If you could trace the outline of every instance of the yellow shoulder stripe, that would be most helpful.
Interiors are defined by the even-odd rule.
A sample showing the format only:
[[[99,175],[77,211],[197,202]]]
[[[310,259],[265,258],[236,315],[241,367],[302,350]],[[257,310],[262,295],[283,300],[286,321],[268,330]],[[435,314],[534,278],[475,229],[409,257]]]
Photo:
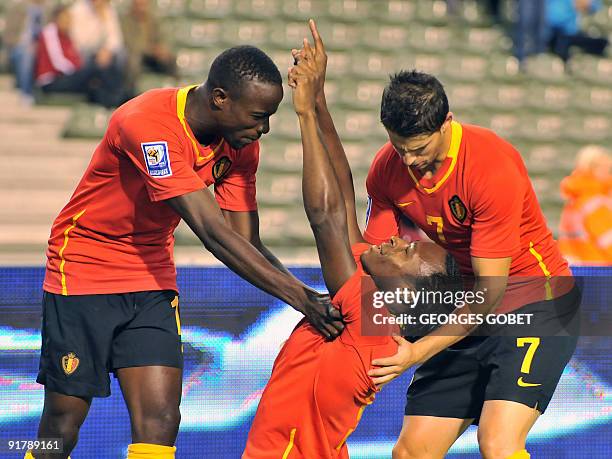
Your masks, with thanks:
[[[197,142],[190,134],[185,119],[185,110],[188,92],[198,85],[190,85],[179,89],[177,96],[177,116],[183,128],[186,135],[191,141],[194,151],[196,154],[197,162],[206,161],[212,158],[220,148],[225,139],[221,139],[218,145],[214,148],[210,154],[204,157],[200,155],[200,153]]]

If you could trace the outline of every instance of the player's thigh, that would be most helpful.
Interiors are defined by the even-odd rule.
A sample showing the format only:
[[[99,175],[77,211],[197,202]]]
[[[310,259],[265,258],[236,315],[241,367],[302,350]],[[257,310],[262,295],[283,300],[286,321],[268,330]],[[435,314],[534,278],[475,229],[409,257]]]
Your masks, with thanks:
[[[393,459],[432,459],[443,458],[452,445],[456,440],[467,428],[472,423],[473,419],[467,419],[451,418],[428,416],[405,416],[404,418],[402,430],[393,450]]]
[[[537,420],[540,414],[536,409],[517,402],[505,400],[487,400],[484,404],[480,420],[478,432],[478,439],[481,453],[485,459],[503,459],[512,455],[517,451],[524,449],[528,433]]]
[[[115,371],[122,368],[153,366],[163,366],[183,369],[183,360],[179,306],[177,293],[170,290],[138,292],[133,294],[134,302],[134,315],[131,321],[118,331],[114,337],[111,355],[111,368]]]

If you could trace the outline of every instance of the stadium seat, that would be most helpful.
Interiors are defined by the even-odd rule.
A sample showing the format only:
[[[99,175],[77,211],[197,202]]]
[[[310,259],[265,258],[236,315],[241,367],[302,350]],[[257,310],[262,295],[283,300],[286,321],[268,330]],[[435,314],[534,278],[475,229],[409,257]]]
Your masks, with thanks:
[[[203,47],[218,46],[222,46],[222,32],[226,29],[227,23],[216,20],[207,20],[203,19],[193,20],[188,20],[183,19],[175,21],[173,30],[175,35],[175,42],[177,46],[182,46],[201,49]]]
[[[252,45],[265,48],[268,42],[268,36],[270,32],[269,23],[258,21],[223,21],[223,25],[221,33],[223,41],[225,47],[240,45]]]
[[[562,82],[566,80],[567,76],[565,73],[563,62],[559,57],[549,54],[542,54],[537,56],[533,56],[527,59],[526,66],[527,74],[544,82]]]
[[[381,0],[377,2],[376,7],[371,9],[370,14],[377,22],[390,24],[395,23],[405,25],[413,20],[416,14],[416,6],[414,2],[408,2],[404,0]]]
[[[449,84],[445,88],[449,101],[450,106],[452,110],[459,114],[464,110],[471,109],[480,106],[480,100],[479,98],[481,90],[478,84],[464,83]]]
[[[369,17],[370,9],[374,7],[375,3],[368,0],[328,0],[329,7],[328,12],[330,20],[335,21],[351,21],[360,22]]]
[[[356,50],[351,53],[351,58],[349,62],[353,73],[356,78],[386,79],[388,75],[396,71],[404,65],[403,60],[398,55],[387,52],[383,52],[373,51],[367,52]],[[406,52],[407,56],[410,53]]]
[[[86,138],[99,139],[104,135],[110,116],[112,112],[99,106],[82,104],[75,107],[68,122],[65,127],[63,135],[67,138]]]
[[[279,10],[282,0],[234,0],[234,17],[248,19],[246,20],[259,19],[268,19],[275,16]]]
[[[188,8],[188,0],[155,0],[156,10],[158,15],[165,18],[170,17],[181,17],[185,16]]]
[[[409,37],[408,42],[411,47],[419,50],[436,53],[443,52],[449,49],[453,43],[453,39],[452,28],[430,25],[428,26],[420,27],[418,26],[406,28],[409,33]]]
[[[417,5],[417,16],[420,23],[433,23],[444,24],[449,20],[447,16],[448,10],[446,0],[432,0],[430,1],[419,1],[415,2]]]
[[[583,54],[575,55],[570,62],[570,66],[573,74],[589,83],[612,84],[612,58],[602,58]]]
[[[402,25],[381,25],[374,23],[362,26],[362,37],[360,43],[363,49],[388,50],[403,50],[410,46],[411,42],[409,29]]]
[[[612,87],[585,85],[583,84],[573,88],[573,92],[572,103],[574,107],[582,110],[595,112],[610,113],[610,107],[612,107]]]
[[[225,18],[231,15],[232,11],[232,0],[189,0],[188,9],[188,13],[189,17],[202,18]],[[165,0],[158,0],[159,3]]]
[[[299,21],[303,22],[311,18],[314,18],[319,21],[324,20],[328,17],[328,4],[327,0],[297,0],[293,1],[285,1],[281,2],[281,13],[285,19]]]
[[[528,92],[524,85],[517,85],[501,84],[495,84],[483,85],[480,94],[480,101],[481,105],[493,110],[514,110],[522,108],[527,100]]]
[[[361,80],[359,81],[348,81],[344,84],[340,85],[340,93],[338,101],[343,105],[350,108],[376,109],[380,104],[382,94],[385,84],[385,80]]]
[[[177,57],[177,65],[180,75],[184,77],[193,77],[198,81],[207,75],[210,65],[214,59],[222,50],[222,48],[214,48],[192,49],[184,48],[179,50]]]

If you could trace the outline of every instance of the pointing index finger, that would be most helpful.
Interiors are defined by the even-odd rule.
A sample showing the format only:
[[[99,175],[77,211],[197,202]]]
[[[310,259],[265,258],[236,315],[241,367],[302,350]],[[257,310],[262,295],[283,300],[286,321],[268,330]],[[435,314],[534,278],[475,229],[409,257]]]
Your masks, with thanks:
[[[313,37],[316,51],[323,51],[324,47],[323,42],[317,28],[315,21],[311,18],[309,21],[309,27]]]

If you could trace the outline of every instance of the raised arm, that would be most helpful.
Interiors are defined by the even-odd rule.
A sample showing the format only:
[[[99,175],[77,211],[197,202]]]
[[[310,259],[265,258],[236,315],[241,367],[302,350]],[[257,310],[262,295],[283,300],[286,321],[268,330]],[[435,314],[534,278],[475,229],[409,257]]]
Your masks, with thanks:
[[[305,210],[314,234],[325,282],[330,294],[334,295],[355,272],[356,266],[351,250],[348,236],[346,212],[344,201],[335,172],[319,132],[315,107],[315,97],[317,82],[317,75],[314,68],[314,52],[305,39],[302,63],[289,70],[289,81],[293,89],[293,104],[299,120],[303,150],[303,171],[302,190]]]
[[[327,149],[332,166],[335,172],[345,205],[348,234],[351,245],[365,241],[360,230],[356,213],[355,196],[353,178],[348,160],[326,103],[324,89],[327,61],[327,57],[322,39],[313,20],[309,20],[309,25],[314,41],[315,48],[314,52],[313,69],[316,73],[315,104],[318,125],[322,140]],[[303,51],[292,50],[294,57],[297,61],[301,60]]]

